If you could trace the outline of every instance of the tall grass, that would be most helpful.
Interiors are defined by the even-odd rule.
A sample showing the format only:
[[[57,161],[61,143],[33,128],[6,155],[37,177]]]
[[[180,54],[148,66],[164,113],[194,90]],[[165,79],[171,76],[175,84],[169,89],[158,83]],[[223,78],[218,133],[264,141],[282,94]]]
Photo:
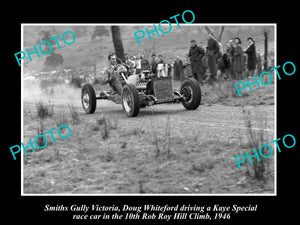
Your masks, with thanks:
[[[267,127],[267,116],[257,110],[255,116],[251,117],[250,111],[246,111],[245,108],[242,109],[244,121],[247,129],[247,133],[248,145],[249,149],[248,154],[251,156],[255,154],[254,148],[259,155],[259,148],[264,144],[270,143],[268,135],[265,131]],[[266,159],[260,156],[260,161],[255,157],[251,158],[253,165],[247,164],[246,175],[253,177],[258,180],[266,181],[267,177],[265,175],[269,169],[270,159]],[[269,155],[268,147],[264,146],[261,151],[263,155]],[[252,129],[253,125],[253,122],[256,122],[260,129],[256,130]]]
[[[55,115],[56,113],[55,118],[55,122],[57,126],[58,127],[64,124],[67,124],[68,122],[65,110],[62,108],[65,108],[61,106],[56,110]]]
[[[161,138],[164,140],[160,140],[160,138],[158,137],[152,122],[151,121],[152,134],[154,138],[153,143],[155,147],[155,158],[156,160],[159,156],[165,154],[167,159],[170,159],[171,155],[171,141],[170,122],[170,115],[168,115],[166,121],[165,132],[163,137]]]
[[[72,102],[70,102],[69,101],[68,106],[71,116],[73,123],[77,123],[76,124],[80,122],[78,121],[80,121],[78,112],[76,108]]]
[[[107,118],[102,114],[101,114],[100,118],[96,120],[96,123],[100,126],[98,127],[102,127],[101,132],[103,140],[107,139],[109,136],[110,129],[109,128]]]
[[[37,117],[41,119],[46,119],[48,117],[52,117],[53,115],[53,107],[55,106],[51,105],[47,105],[43,102],[41,101],[39,101],[35,103],[37,112]]]
[[[40,119],[38,123],[37,134],[37,135],[41,135],[44,134],[44,119]],[[36,140],[37,145],[39,146],[43,146],[47,143],[45,143],[45,139],[41,136],[39,136]]]
[[[233,80],[228,81],[218,80],[220,81],[216,81],[213,87],[213,90],[218,97],[218,100],[221,100],[232,97],[235,98],[239,97],[239,96],[236,89],[235,84],[239,81]],[[242,97],[245,97],[250,95],[246,92],[247,93],[243,93]]]
[[[102,139],[105,140],[109,137],[111,130],[117,129],[118,125],[118,119],[114,117],[108,118],[103,114],[101,113],[99,118],[96,121],[96,123],[93,127],[92,125],[92,130],[95,131],[99,131],[100,129],[101,133]]]
[[[48,117],[52,117],[53,115],[53,105],[47,105],[43,102],[41,101],[39,101],[35,103],[36,106],[37,116],[39,120],[38,123],[37,131],[37,135],[41,135],[44,134],[45,120]],[[43,137],[39,136],[36,141],[38,146],[44,146],[45,144],[45,140]]]

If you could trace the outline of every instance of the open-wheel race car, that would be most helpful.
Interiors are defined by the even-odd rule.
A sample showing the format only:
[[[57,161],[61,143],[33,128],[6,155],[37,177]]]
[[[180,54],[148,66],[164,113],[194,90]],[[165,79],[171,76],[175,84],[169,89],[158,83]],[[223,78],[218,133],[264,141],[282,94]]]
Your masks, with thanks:
[[[95,112],[97,104],[97,100],[102,99],[110,100],[118,104],[122,104],[124,111],[128,117],[134,117],[138,115],[141,108],[157,104],[170,103],[182,103],[187,110],[193,110],[197,109],[201,101],[201,91],[199,83],[194,78],[187,78],[182,83],[179,91],[173,91],[172,82],[171,77],[157,77],[148,70],[143,70],[140,74],[127,76],[120,72],[121,78],[123,81],[121,96],[112,91],[108,92],[103,91],[96,95],[93,86],[89,84],[84,84],[81,93],[81,99],[83,108],[86,113],[90,114]]]

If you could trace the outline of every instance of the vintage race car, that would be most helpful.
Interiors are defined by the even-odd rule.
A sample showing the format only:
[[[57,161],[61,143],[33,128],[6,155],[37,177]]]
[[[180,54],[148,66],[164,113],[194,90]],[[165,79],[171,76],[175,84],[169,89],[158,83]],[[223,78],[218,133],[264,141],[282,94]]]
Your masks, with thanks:
[[[113,92],[101,92],[96,96],[95,91],[91,84],[84,84],[81,93],[81,100],[84,111],[89,114],[94,113],[97,105],[96,100],[103,99],[110,100],[118,104],[122,104],[124,111],[128,117],[134,117],[138,115],[141,108],[157,104],[170,103],[182,103],[187,110],[193,110],[197,109],[201,101],[201,91],[200,86],[196,80],[192,78],[189,78],[183,81],[179,91],[173,91],[171,77],[158,77],[153,74],[151,74],[149,70],[143,70],[140,74],[127,76],[122,73],[120,74],[123,81],[122,92],[120,96]]]

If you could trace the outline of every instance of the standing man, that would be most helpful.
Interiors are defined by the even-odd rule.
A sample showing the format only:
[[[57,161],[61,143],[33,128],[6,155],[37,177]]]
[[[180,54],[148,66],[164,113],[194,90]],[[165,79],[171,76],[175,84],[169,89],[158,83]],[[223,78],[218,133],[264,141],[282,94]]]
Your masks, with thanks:
[[[141,67],[142,69],[141,64],[141,56],[138,52],[137,54],[136,61],[136,74],[139,74],[141,71]]]
[[[241,41],[240,38],[236,37],[234,40],[235,47],[234,56],[234,65],[233,65],[235,73],[235,79],[242,79],[242,75],[244,67],[243,52],[241,45]]]
[[[252,37],[246,38],[249,45],[245,52],[248,56],[247,66],[249,71],[249,77],[254,77],[254,72],[256,68],[256,53],[255,42]]]
[[[158,55],[158,59],[156,63],[157,63],[157,69],[156,67],[157,72],[157,76],[160,77],[164,77],[166,76],[165,71],[165,66],[164,62],[163,57],[162,55]]]
[[[204,54],[204,55],[201,60],[202,66],[203,78],[204,80],[206,76],[207,66],[207,58],[206,47],[204,46],[202,41],[199,41],[198,44],[199,47],[203,50]]]
[[[182,82],[184,79],[184,69],[182,60],[178,57],[180,56],[176,56],[173,67],[173,79],[176,80],[180,80]]]
[[[215,39],[212,32],[210,32],[208,37],[207,40],[207,55],[208,57],[207,61],[210,74],[208,78],[209,83],[210,83],[215,79],[217,72],[217,56],[219,52],[219,45],[217,41]]]
[[[148,61],[145,56],[145,55],[142,54],[141,57],[141,70],[150,70],[150,65]]]
[[[197,46],[195,39],[191,41],[191,46],[189,50],[188,56],[190,60],[191,64],[191,68],[193,76],[196,80],[202,84],[203,74],[202,62],[201,60],[204,55],[204,50]]]
[[[156,54],[154,53],[150,56],[152,57],[151,66],[151,72],[155,74],[156,76],[157,72],[157,61],[158,61],[156,57]]]
[[[124,54],[125,58],[125,66],[129,74],[132,74],[133,72],[133,64],[130,59],[127,53]]]
[[[236,75],[235,76],[234,65],[234,56],[235,48],[233,44],[233,40],[229,40],[226,44],[227,44],[227,52],[229,53],[230,59],[230,66],[229,70],[230,76],[231,79],[235,79]]]

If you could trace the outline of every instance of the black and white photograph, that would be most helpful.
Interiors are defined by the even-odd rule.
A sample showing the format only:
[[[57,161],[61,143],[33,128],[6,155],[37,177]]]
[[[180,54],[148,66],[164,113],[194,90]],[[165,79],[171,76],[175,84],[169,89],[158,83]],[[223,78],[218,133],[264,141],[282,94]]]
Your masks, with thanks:
[[[21,65],[22,88],[21,119],[22,144],[11,149],[13,158],[21,158],[21,192],[23,196],[38,195],[136,195],[179,195],[220,196],[224,195],[245,196],[251,195],[276,196],[276,155],[281,154],[276,149],[276,113],[276,84],[278,80],[276,72],[276,23],[237,24],[233,23],[213,24],[189,23],[170,23],[156,24],[152,23],[144,24],[83,24],[52,24],[24,23],[21,27],[21,51],[15,54],[16,66]],[[293,73],[293,63],[286,63],[278,69],[283,77],[282,67],[289,73]],[[288,147],[292,145],[292,137],[285,138]]]
[[[276,3],[250,2],[194,2],[185,7],[184,3],[127,2],[67,2],[67,7],[61,2],[34,5],[30,2],[4,7],[7,13],[2,13],[2,43],[4,47],[2,65],[2,108],[4,168],[2,180],[5,198],[2,210],[2,219],[10,223],[51,224],[195,224],[272,224],[281,221],[291,224],[297,219],[298,208],[296,201],[298,195],[296,174],[299,169],[297,146],[297,69],[299,53],[296,24],[298,15],[295,4],[287,2]]]

